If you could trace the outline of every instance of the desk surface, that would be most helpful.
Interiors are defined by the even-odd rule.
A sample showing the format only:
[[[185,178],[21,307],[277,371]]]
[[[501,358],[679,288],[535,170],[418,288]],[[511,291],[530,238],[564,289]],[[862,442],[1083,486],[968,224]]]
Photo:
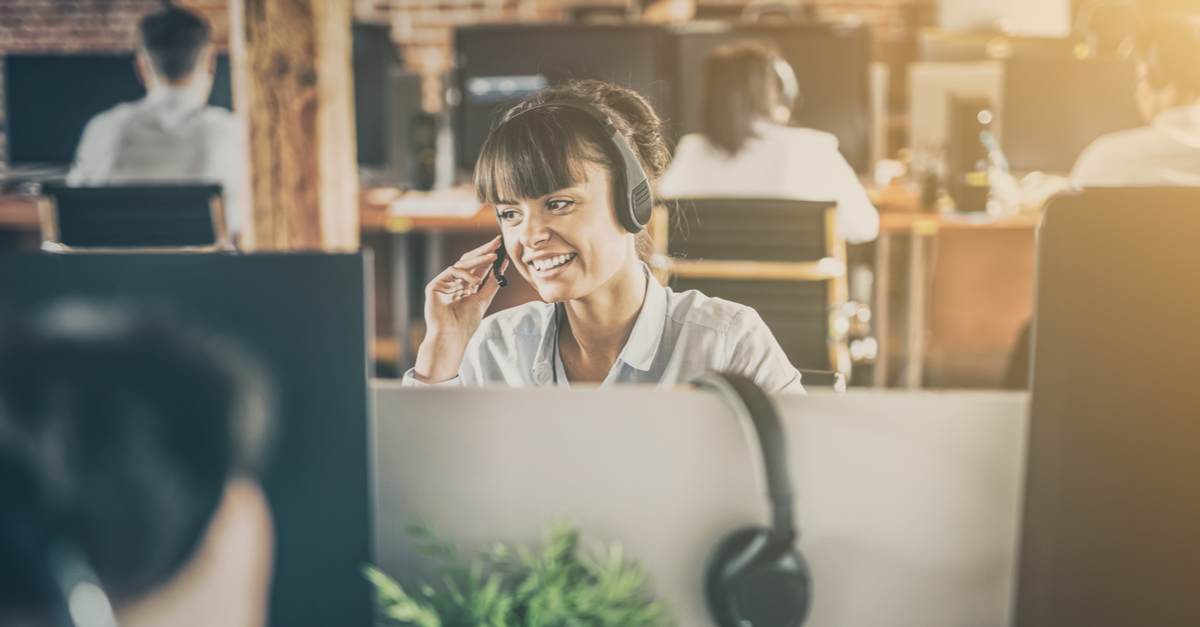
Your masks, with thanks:
[[[887,234],[914,233],[919,234],[933,234],[940,230],[993,229],[1035,229],[1040,220],[1040,214],[1024,214],[1007,217],[996,217],[985,215],[952,213],[948,214],[913,212],[885,212],[880,212],[880,232]]]
[[[492,232],[496,229],[493,213],[484,208],[470,217],[399,216],[389,215],[387,203],[378,202],[373,189],[360,193],[361,227],[364,232],[383,232],[402,233],[411,231]],[[929,234],[945,229],[982,229],[1034,229],[1040,219],[1040,215],[1023,215],[1001,218],[960,214],[941,214],[886,210],[880,213],[880,229],[882,233],[906,233],[913,232]],[[0,196],[0,228],[19,229],[37,229],[39,224],[36,200],[21,196]]]
[[[23,230],[37,230],[40,224],[36,199],[26,196],[0,196],[0,228]]]

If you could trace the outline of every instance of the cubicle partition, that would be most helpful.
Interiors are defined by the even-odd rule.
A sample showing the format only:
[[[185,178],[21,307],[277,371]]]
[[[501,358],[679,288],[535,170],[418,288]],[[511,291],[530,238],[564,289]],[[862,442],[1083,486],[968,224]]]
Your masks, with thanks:
[[[716,540],[738,526],[768,522],[761,468],[736,416],[709,392],[632,387],[576,390],[454,389],[404,389],[387,381],[373,384],[375,424],[376,556],[379,566],[405,583],[427,572],[429,566],[401,527],[427,521],[441,536],[457,542],[463,555],[498,541],[537,544],[545,523],[567,517],[577,522],[585,541],[615,541],[647,569],[652,586],[682,627],[709,626],[701,591],[703,565]],[[814,604],[808,625],[824,627],[887,625],[891,627],[1005,627],[1009,621],[1028,396],[1023,393],[852,393],[845,396],[817,393],[778,398],[786,429],[802,548],[813,570]]]
[[[369,587],[360,570],[369,559],[370,541],[367,426],[367,353],[366,260],[362,254],[274,254],[252,255],[198,254],[0,255],[0,311],[27,310],[66,299],[95,299],[140,307],[166,308],[171,316],[200,324],[256,352],[277,381],[280,425],[273,458],[262,479],[272,512],[276,544],[270,624],[277,627],[370,627],[374,617]]]
[[[1047,208],[1039,234],[1034,330],[1028,473],[1023,511],[1019,580],[1013,623],[1016,627],[1162,625],[1200,625],[1200,389],[1200,292],[1195,285],[1200,272],[1200,191],[1195,188],[1091,189],[1053,199]]]

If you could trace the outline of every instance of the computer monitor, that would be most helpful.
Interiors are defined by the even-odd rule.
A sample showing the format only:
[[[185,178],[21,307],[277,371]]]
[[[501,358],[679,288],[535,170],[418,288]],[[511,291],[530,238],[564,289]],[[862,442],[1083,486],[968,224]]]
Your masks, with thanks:
[[[998,103],[1003,79],[1003,64],[995,61],[975,62],[917,62],[909,64],[908,110],[909,114],[909,147],[922,159],[929,157],[940,158],[947,150],[951,97],[981,97],[989,99],[994,105]]]
[[[804,98],[794,113],[793,123],[832,133],[838,138],[840,152],[857,172],[867,172],[872,166],[869,67],[872,57],[871,37],[868,28],[821,24],[803,24],[772,26],[748,26],[719,23],[698,23],[676,31],[678,68],[677,81],[677,101],[679,105],[673,126],[679,136],[700,131],[700,99],[702,91],[704,60],[714,47],[750,40],[773,42],[795,71]]]
[[[1200,501],[1200,428],[1196,408],[1200,406],[1200,360],[1200,292],[1193,287],[1200,270],[1200,249],[1194,243],[1200,227],[1200,189],[1178,188],[1096,188],[1050,201],[1039,230],[1028,453],[1014,620],[1006,624],[1021,627],[1082,624],[1091,627],[1200,624]]]
[[[145,89],[136,77],[133,54],[7,54],[4,59],[4,86],[8,156],[9,165],[38,164],[65,166],[72,162],[84,128],[92,117],[120,103],[137,100],[145,95]],[[219,53],[209,104],[232,109],[229,56]]]
[[[367,262],[362,254],[98,254],[56,255],[35,253],[0,255],[0,309],[32,312],[49,303],[75,299],[118,299],[133,306],[165,308],[181,319],[199,323],[256,353],[276,381],[278,425],[271,461],[261,477],[274,523],[274,563],[269,625],[276,627],[314,626],[373,627],[375,620],[371,591],[361,569],[371,558],[367,377],[368,373],[366,285],[370,285]]]
[[[1000,141],[1012,169],[1017,172],[1042,171],[1056,173],[1068,173],[1078,156],[1087,145],[1104,134],[1144,125],[1134,101],[1134,86],[1136,74],[1133,61],[1109,58],[1084,60],[1066,58],[1011,59],[1006,63],[999,123]]]
[[[92,117],[122,102],[134,101],[145,96],[145,89],[136,76],[132,54],[8,54],[4,60],[4,88],[8,137],[8,161],[10,165],[37,164],[65,166],[71,163],[85,126]],[[353,29],[353,56],[357,149],[358,163],[369,166],[387,166],[406,149],[391,146],[394,108],[410,106],[411,99],[394,93],[393,80],[401,60],[391,39],[389,25],[354,24]],[[233,106],[229,55],[221,52],[217,57],[216,69],[209,104],[232,110]],[[399,128],[408,128],[406,119]],[[415,98],[419,107],[419,89]]]
[[[506,24],[462,27],[454,31],[457,64],[456,86],[461,97],[456,114],[456,147],[458,168],[472,170],[484,141],[504,110],[542,87],[572,79],[598,79],[632,89],[647,97],[660,115],[669,119],[674,111],[670,36],[664,28],[645,25]]]

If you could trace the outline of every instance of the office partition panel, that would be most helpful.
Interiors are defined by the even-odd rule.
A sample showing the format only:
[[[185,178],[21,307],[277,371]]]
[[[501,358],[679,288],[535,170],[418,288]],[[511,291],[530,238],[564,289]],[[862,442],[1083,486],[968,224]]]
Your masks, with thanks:
[[[368,309],[365,304],[367,261],[362,254],[261,254],[66,255],[30,254],[0,256],[0,308],[27,310],[65,299],[100,299],[147,307],[165,307],[181,319],[193,321],[229,337],[260,356],[278,383],[280,426],[273,459],[262,478],[274,519],[276,544],[270,624],[277,627],[369,627],[373,620],[371,594],[360,568],[370,559],[370,508],[368,499],[367,358]]]

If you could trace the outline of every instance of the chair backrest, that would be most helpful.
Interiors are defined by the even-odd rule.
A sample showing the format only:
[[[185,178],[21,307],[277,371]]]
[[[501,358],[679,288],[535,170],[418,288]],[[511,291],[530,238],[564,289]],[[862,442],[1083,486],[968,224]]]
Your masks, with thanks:
[[[1200,603],[1195,592],[1200,586],[1200,428],[1200,290],[1195,285],[1200,272],[1200,188],[1112,188],[1058,196],[1049,203],[1039,230],[1033,334],[1032,391],[1023,526],[1013,626],[1022,627],[1045,625],[1200,625]]]
[[[727,261],[808,264],[834,258],[844,271],[844,248],[838,235],[833,214],[837,204],[832,201],[728,198],[673,199],[667,250],[672,258],[701,263]],[[758,312],[794,366],[801,369],[848,371],[848,352],[844,350],[844,341],[833,337],[831,322],[836,303],[846,299],[845,271],[839,277],[827,280],[804,280],[748,274],[744,276],[698,276],[694,273],[679,273],[669,284],[677,291],[695,289],[707,295],[749,306]]]
[[[827,223],[827,212],[836,206],[835,201],[810,201],[775,199],[721,198],[693,198],[664,201],[673,204],[668,241],[668,254],[673,257],[681,257],[691,260],[733,260],[779,262],[812,262],[831,256],[834,245]]]
[[[114,250],[126,252],[133,250],[220,250],[227,245],[220,184],[192,185],[163,184],[159,185],[127,185],[92,187],[47,186],[43,188],[42,219],[43,248],[56,251],[85,250]]]

